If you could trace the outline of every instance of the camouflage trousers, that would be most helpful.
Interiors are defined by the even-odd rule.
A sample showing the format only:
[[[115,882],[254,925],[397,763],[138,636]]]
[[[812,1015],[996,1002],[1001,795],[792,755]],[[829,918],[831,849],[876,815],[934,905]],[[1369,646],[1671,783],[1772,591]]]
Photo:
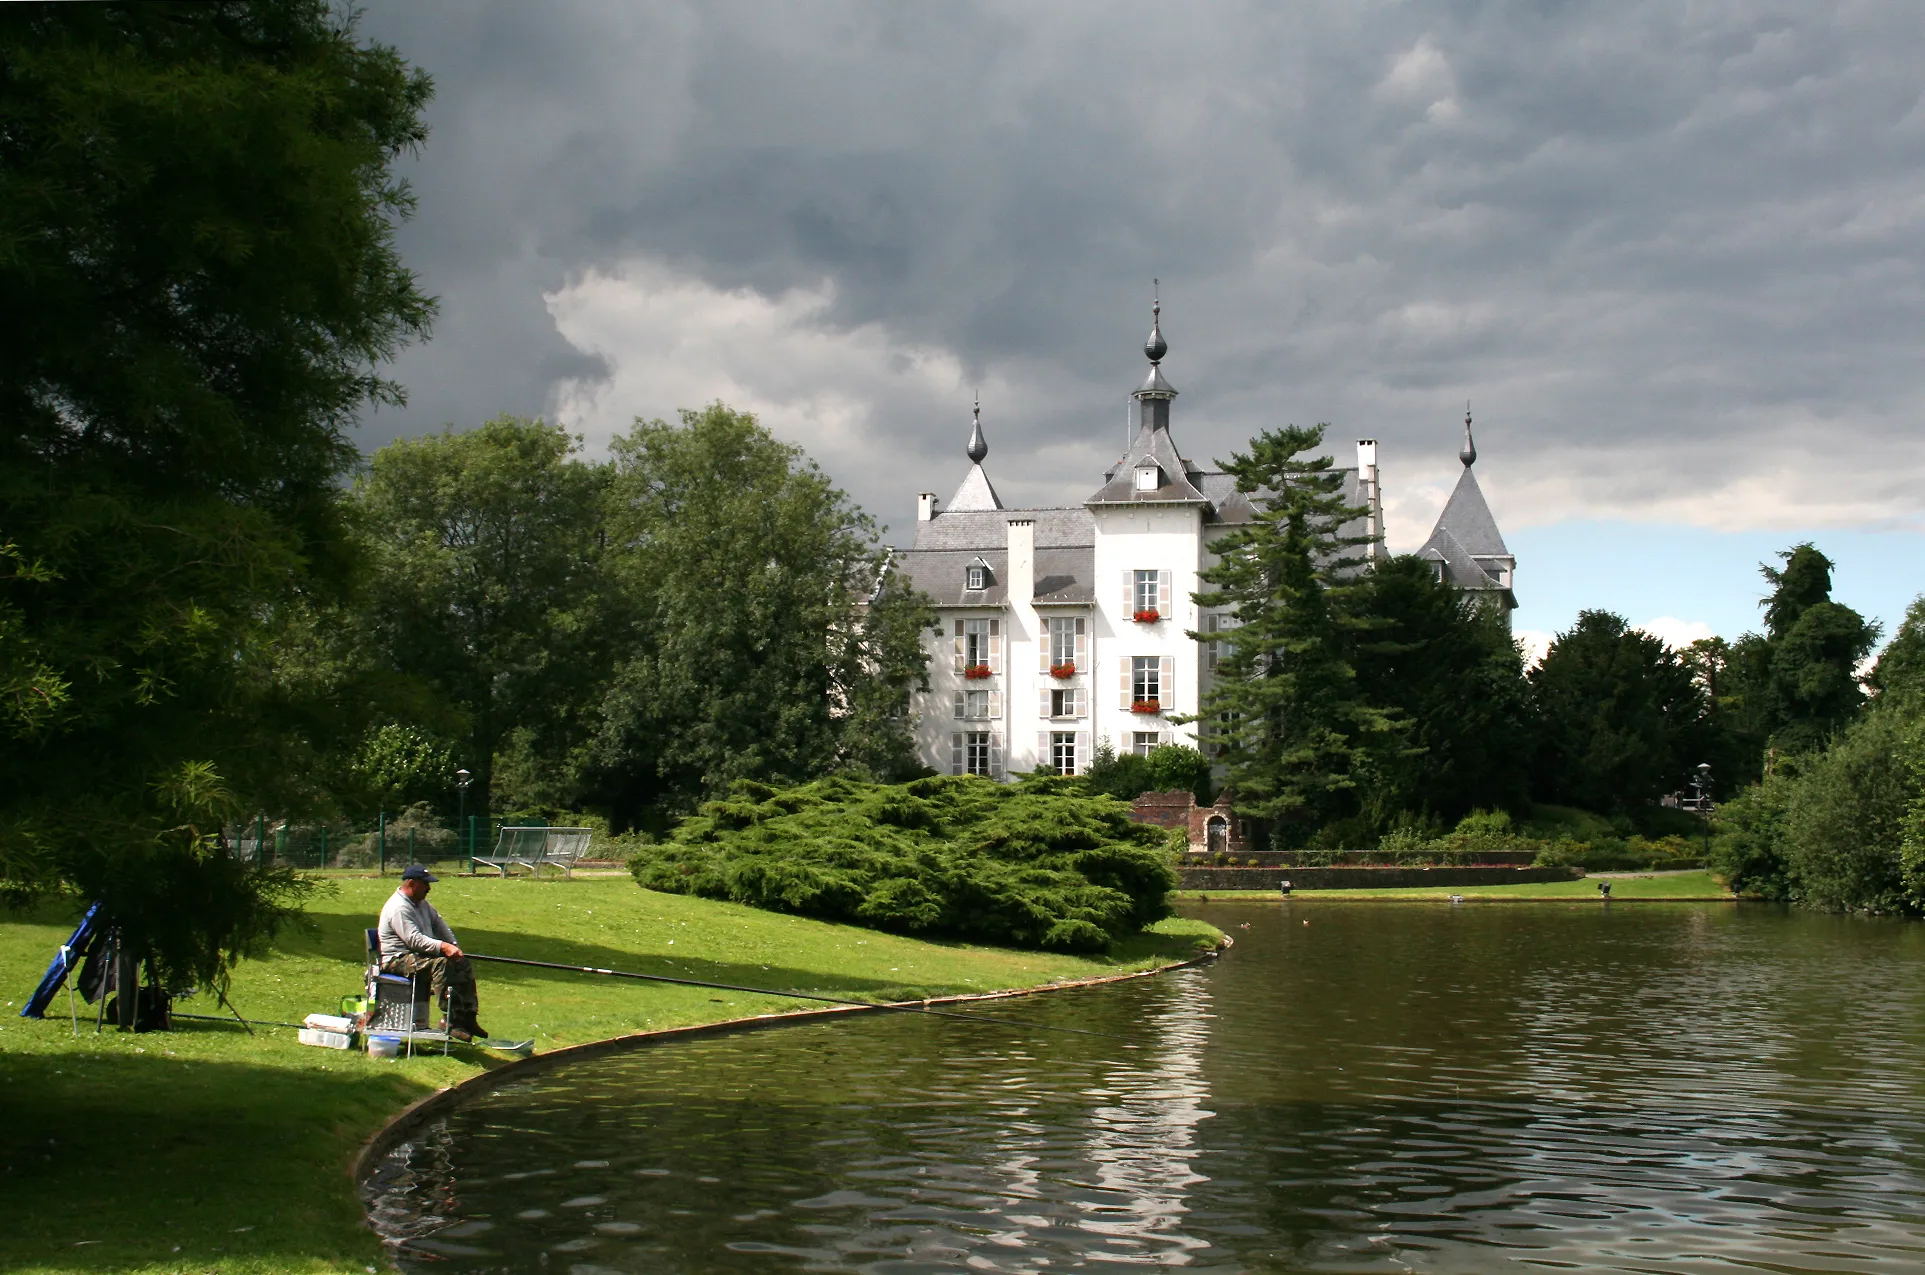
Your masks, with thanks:
[[[464,957],[427,956],[415,953],[406,953],[385,963],[384,972],[412,977],[424,972],[429,974],[433,999],[447,1006],[447,1018],[451,1027],[465,1027],[474,1024],[478,1011],[478,1001],[472,964]]]

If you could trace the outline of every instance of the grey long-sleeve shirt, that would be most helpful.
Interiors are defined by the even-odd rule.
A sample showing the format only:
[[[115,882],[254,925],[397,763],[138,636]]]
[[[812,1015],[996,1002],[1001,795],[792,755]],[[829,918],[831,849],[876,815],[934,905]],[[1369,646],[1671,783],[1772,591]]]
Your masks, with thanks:
[[[380,956],[383,967],[408,951],[431,957],[440,955],[440,942],[459,945],[454,934],[433,906],[425,900],[416,903],[398,889],[385,904],[380,915],[378,932]]]

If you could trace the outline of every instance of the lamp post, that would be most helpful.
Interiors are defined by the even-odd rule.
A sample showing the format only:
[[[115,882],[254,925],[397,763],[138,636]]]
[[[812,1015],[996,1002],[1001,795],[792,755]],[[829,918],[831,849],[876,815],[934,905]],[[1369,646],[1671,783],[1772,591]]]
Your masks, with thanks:
[[[1711,768],[1709,763],[1700,763],[1696,768],[1696,773],[1693,781],[1698,809],[1703,821],[1705,856],[1708,864],[1710,856],[1710,824],[1709,820],[1711,809],[1710,788],[1710,776]]]
[[[458,793],[458,837],[467,838],[465,806],[465,797],[473,775],[464,767],[455,773],[455,781]]]

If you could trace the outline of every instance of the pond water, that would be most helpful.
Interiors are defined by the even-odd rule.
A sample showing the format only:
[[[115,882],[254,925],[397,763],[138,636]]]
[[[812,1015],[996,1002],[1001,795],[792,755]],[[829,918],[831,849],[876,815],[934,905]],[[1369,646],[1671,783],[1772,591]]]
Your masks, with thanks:
[[[405,1270],[452,1272],[1043,1272],[1162,1265],[1200,1271],[1925,1271],[1925,926],[1799,915],[1760,905],[1297,904],[1191,905],[1238,940],[1217,964],[1117,985],[1002,1002],[986,1012],[1123,1036],[1120,1040],[888,1014],[684,1041],[566,1067],[477,1097],[398,1148],[363,1188],[371,1215]]]

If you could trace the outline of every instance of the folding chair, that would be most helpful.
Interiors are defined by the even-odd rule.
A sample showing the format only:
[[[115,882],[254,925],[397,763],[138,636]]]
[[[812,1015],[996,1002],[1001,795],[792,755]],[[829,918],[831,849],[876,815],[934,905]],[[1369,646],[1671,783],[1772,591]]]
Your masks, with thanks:
[[[409,1056],[416,1037],[440,1041],[447,1053],[449,1038],[447,1032],[430,1030],[432,983],[426,972],[410,976],[384,972],[381,968],[378,928],[369,928],[365,930],[367,960],[366,975],[369,1015],[366,1030],[371,1033],[400,1034],[407,1038]]]

